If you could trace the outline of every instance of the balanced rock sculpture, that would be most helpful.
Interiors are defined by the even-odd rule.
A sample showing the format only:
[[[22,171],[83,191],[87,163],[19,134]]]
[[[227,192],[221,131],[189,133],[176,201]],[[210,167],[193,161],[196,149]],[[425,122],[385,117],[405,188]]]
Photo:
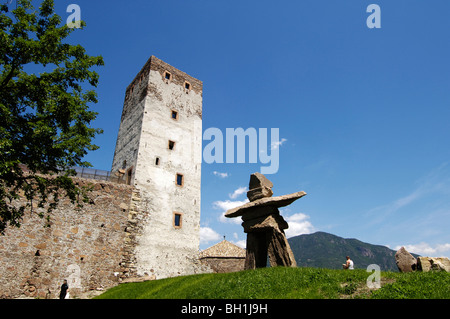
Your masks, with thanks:
[[[245,269],[265,268],[268,256],[271,267],[278,266],[296,267],[296,262],[292,251],[283,230],[288,228],[288,224],[280,214],[278,208],[289,205],[296,200],[306,195],[303,191],[276,197],[272,197],[273,193],[272,190],[273,184],[263,175],[259,173],[253,173],[250,178],[249,189],[247,196],[250,202],[236,208],[226,211],[225,217],[232,218],[241,216],[243,221],[242,225],[247,236],[246,258],[245,263]]]
[[[396,252],[395,257],[396,263],[398,268],[400,272],[408,272],[415,271],[417,268],[417,260],[403,247],[402,247]]]

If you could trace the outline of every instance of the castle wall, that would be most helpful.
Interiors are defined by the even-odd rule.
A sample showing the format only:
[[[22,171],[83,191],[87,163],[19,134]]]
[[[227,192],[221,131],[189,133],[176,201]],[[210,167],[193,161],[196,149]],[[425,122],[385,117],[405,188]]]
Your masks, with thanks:
[[[89,195],[92,204],[84,204],[83,208],[78,208],[67,199],[62,198],[58,207],[52,214],[48,227],[44,227],[47,222],[37,216],[38,208],[34,208],[34,214],[27,210],[20,228],[8,227],[4,236],[0,236],[0,298],[32,297],[37,298],[58,298],[62,281],[67,278],[71,297],[92,289],[105,289],[116,285],[122,277],[129,275],[130,271],[123,262],[130,259],[129,251],[135,248],[126,246],[127,239],[134,236],[133,232],[139,230],[129,226],[129,207],[136,190],[126,185],[78,179],[77,184],[84,185],[91,183],[93,190]]]
[[[4,237],[0,235],[0,298],[14,298],[22,296],[45,298],[57,298],[62,281],[67,278],[72,297],[91,289],[105,289],[113,286],[123,279],[144,276],[157,279],[212,270],[198,261],[200,218],[200,202],[202,139],[202,82],[152,56],[127,88],[111,173],[119,173],[129,185],[78,179],[80,185],[92,184],[94,189],[90,194],[92,205],[86,204],[80,209],[64,198],[52,215],[48,228],[42,228],[46,221],[36,216],[37,208],[26,212],[21,228],[8,228]],[[177,174],[183,177],[179,186]],[[171,148],[169,141],[176,142]]]

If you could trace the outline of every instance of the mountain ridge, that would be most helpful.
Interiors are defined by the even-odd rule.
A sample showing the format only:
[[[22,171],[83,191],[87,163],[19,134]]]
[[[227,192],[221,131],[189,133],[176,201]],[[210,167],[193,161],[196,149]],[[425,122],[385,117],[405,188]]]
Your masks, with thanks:
[[[354,261],[355,268],[366,269],[368,265],[373,264],[379,265],[382,271],[398,271],[395,259],[395,251],[385,246],[372,244],[363,242],[355,238],[345,238],[325,232],[320,231],[310,234],[305,234],[289,238],[288,241],[294,254],[298,267],[309,267],[335,269],[342,269],[342,265],[346,260],[347,255]],[[419,255],[412,254],[415,258]]]

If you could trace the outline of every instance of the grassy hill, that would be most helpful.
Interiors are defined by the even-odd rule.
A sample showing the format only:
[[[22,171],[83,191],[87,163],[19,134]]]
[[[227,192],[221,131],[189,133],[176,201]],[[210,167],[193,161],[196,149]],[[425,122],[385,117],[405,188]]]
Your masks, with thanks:
[[[122,284],[111,289],[96,298],[101,299],[244,299],[292,299],[303,298],[326,299],[355,298],[366,299],[370,298],[445,299],[450,298],[450,274],[445,272],[430,272],[426,273],[418,272],[411,273],[383,272],[381,278],[382,288],[375,290],[368,289],[366,285],[367,278],[370,274],[361,269],[351,270],[339,270],[315,268],[293,268],[277,267],[221,274],[206,274],[177,277],[139,283],[132,283]]]
[[[317,267],[333,269],[342,269],[342,265],[346,260],[345,258],[348,254],[354,262],[355,268],[366,269],[369,264],[378,264],[382,271],[398,271],[395,261],[395,251],[385,246],[369,244],[355,239],[347,239],[331,234],[324,232],[317,232],[315,233],[293,237],[288,240],[299,267]]]

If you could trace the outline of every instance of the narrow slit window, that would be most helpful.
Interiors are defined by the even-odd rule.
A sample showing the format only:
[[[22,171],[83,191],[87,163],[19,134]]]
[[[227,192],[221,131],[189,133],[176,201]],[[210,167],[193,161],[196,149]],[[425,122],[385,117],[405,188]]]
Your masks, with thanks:
[[[171,118],[175,120],[178,120],[178,112],[174,110],[172,110],[171,114]]]
[[[155,164],[157,167],[160,163],[160,158],[158,157],[157,156],[155,160]]]
[[[128,168],[126,179],[126,183],[127,185],[131,185],[132,178],[132,174],[133,170],[131,167],[129,170]]]
[[[175,142],[170,140],[169,139],[168,146],[169,150],[173,150],[175,146]]]
[[[182,226],[182,214],[180,213],[174,213],[173,220],[173,226],[176,228],[181,228]]]
[[[176,185],[181,186],[183,186],[184,182],[184,176],[181,174],[176,174]]]

